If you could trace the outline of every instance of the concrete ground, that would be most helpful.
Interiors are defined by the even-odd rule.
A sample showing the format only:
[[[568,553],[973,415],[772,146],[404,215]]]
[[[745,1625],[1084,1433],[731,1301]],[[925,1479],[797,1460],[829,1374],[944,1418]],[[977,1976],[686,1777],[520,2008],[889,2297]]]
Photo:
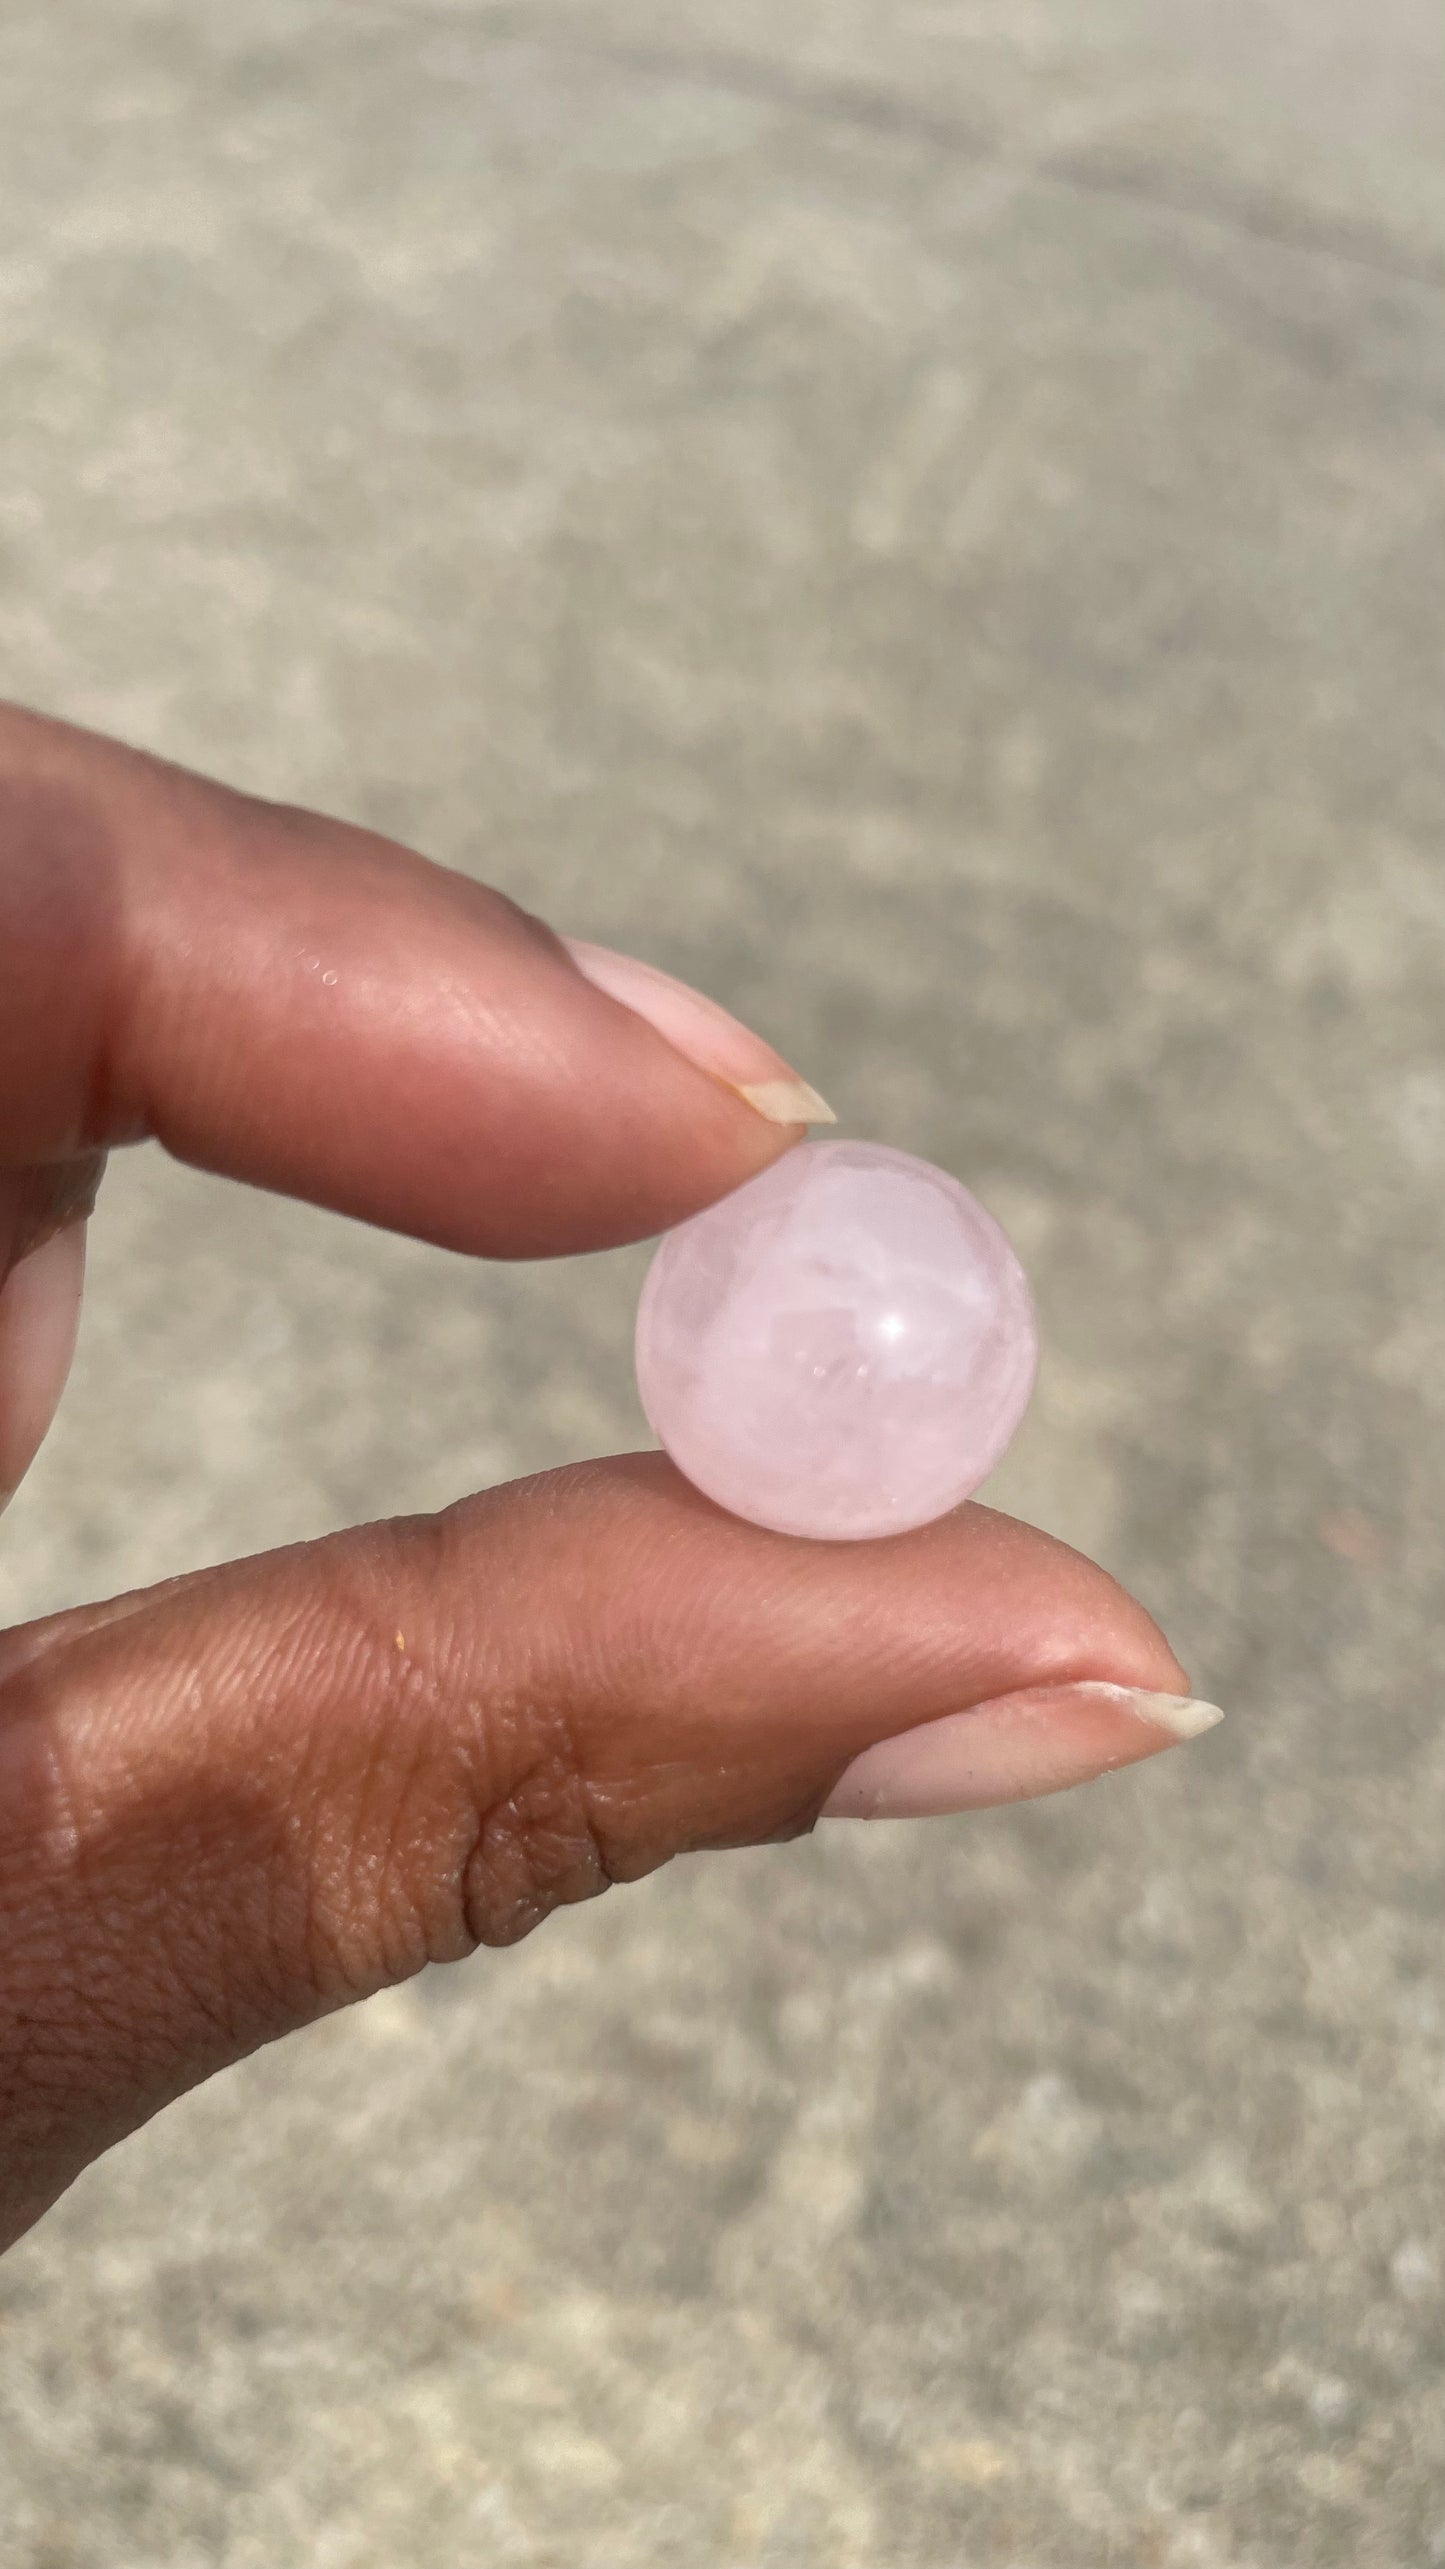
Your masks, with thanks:
[[[113,2157],[0,2270],[0,2565],[22,2569],[1422,2569],[1445,2561],[1442,1504],[1445,899],[1445,22],[1435,0],[344,0],[8,0],[0,20],[0,687],[249,784],[370,821],[496,880],[556,921],[692,975],[771,1032],[860,1132],[946,1161],[1008,1221],[1037,1281],[1048,1354],[1036,1411],[991,1494],[1096,1552],[1148,1600],[1230,1722],[1200,1747],[1054,1804],[691,1865],[549,1925],[530,1948],[435,1975],[223,2077]],[[641,1437],[627,1346],[644,1254],[492,1273],[286,1205],[247,1200],[142,1155],[112,1173],[81,1361],[56,1437],[0,1541],[0,1609],[19,1615]]]

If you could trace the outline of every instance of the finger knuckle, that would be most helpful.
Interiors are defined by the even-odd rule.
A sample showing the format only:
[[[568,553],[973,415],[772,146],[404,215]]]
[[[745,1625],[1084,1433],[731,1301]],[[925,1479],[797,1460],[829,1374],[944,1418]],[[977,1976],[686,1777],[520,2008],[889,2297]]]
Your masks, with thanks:
[[[629,1871],[626,1818],[590,1781],[576,1720],[562,1690],[510,1685],[500,1669],[479,1668],[475,1636],[459,1637],[415,1602],[396,1623],[394,1584],[386,1581],[386,1613],[354,1591],[346,1605],[354,1638],[347,1650],[362,1696],[375,1707],[364,1745],[351,1736],[344,1777],[331,1764],[328,1721],[321,1724],[311,1790],[312,1894],[306,1928],[306,1976],[325,2001],[405,1979],[430,1962],[458,1960],[479,1946],[515,1943],[558,1907],[596,1896]],[[429,1589],[436,1561],[410,1561]],[[426,1538],[434,1548],[448,1539],[433,1527]]]
[[[598,1896],[620,1877],[607,1832],[602,1826],[563,1711],[534,1703],[524,1711],[519,1727],[525,1742],[526,1762],[518,1778],[480,1810],[461,1880],[465,1932],[473,1945],[506,1945],[516,1942],[557,1908]]]

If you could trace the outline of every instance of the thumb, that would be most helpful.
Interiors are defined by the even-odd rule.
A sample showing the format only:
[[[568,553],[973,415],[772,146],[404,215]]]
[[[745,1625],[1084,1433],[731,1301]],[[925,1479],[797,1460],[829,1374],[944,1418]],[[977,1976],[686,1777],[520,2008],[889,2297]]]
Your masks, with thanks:
[[[23,1629],[0,1640],[0,1927],[8,1963],[0,2003],[0,2219],[14,2237],[91,2157],[187,2086],[274,2036],[425,1965],[519,1937],[553,1908],[639,1877],[680,1851],[787,1837],[809,1827],[845,1772],[861,1780],[835,1806],[860,1811],[940,1808],[938,1757],[891,1798],[880,1787],[876,1742],[973,1730],[978,1751],[953,1803],[1047,1790],[1168,1745],[1188,1728],[1110,1690],[1143,1688],[1167,1705],[1182,1676],[1161,1635],[1106,1575],[1051,1539],[978,1506],[868,1546],[809,1544],[725,1517],[654,1454],[582,1466],[485,1494],[436,1518],[365,1528]]]
[[[0,1173],[0,1513],[26,1472],[47,1432],[70,1368],[78,1333],[85,1266],[86,1222],[105,1163],[101,1154],[92,1152],[52,1167]]]

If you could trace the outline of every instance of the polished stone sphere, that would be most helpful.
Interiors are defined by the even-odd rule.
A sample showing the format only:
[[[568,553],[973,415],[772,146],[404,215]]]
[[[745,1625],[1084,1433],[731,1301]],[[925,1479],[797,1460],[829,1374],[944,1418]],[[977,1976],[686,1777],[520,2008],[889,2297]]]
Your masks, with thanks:
[[[644,1410],[675,1464],[700,1490],[731,1512],[778,1531],[815,1538],[869,1538],[904,1531],[944,1513],[972,1493],[1001,1458],[1026,1410],[1037,1365],[1037,1331],[1027,1281],[1004,1232],[972,1195],[945,1171],[897,1149],[841,1139],[801,1144],[762,1174],[665,1236],[645,1281],[637,1318],[637,1375]]]

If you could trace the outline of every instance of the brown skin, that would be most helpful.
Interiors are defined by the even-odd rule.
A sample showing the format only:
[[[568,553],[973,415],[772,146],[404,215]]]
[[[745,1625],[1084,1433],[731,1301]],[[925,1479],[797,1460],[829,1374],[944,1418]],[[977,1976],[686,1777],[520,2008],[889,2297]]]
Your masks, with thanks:
[[[437,1518],[363,1528],[0,1635],[0,2246],[20,2235],[96,2155],[215,2068],[337,2006],[485,1943],[512,1943],[558,1906],[642,1875],[680,1851],[782,1839],[809,1827],[842,1767],[870,1742],[1011,1690],[1076,1676],[1177,1692],[1184,1675],[1153,1623],[1104,1573],[1045,1536],[975,1505],[890,1542],[832,1547],[772,1535],[719,1512],[655,1454],[578,1466],[463,1501]],[[106,1148],[152,1135],[187,1161],[477,1255],[535,1257],[645,1237],[729,1190],[795,1142],[582,978],[549,930],[507,902],[363,831],[259,803],[68,728],[0,709],[0,1278],[31,1242],[86,1206]]]

